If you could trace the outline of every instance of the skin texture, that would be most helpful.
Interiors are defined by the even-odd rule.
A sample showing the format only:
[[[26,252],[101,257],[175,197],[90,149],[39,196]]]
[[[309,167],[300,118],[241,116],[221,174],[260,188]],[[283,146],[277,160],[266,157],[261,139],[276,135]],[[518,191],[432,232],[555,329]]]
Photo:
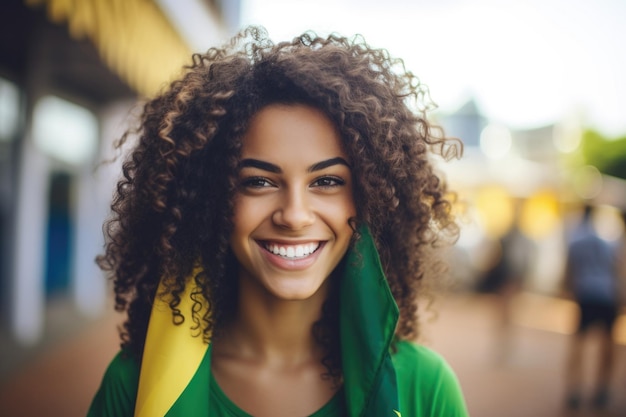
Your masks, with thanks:
[[[294,205],[269,217],[266,207],[237,216],[247,199],[270,200],[269,195],[242,193],[241,176],[252,167],[241,169],[252,127],[263,110],[275,106],[316,109],[331,122],[349,169],[354,215],[349,214],[353,231],[363,223],[371,230],[389,286],[401,313],[395,336],[402,340],[419,337],[419,318],[428,303],[428,288],[443,278],[441,265],[433,249],[455,240],[459,232],[452,211],[453,196],[433,167],[432,158],[448,159],[460,154],[461,146],[425,116],[432,107],[426,86],[385,50],[372,48],[360,37],[348,38],[334,35],[324,38],[308,32],[287,42],[273,43],[262,28],[249,27],[227,44],[195,55],[180,77],[144,105],[136,127],[121,138],[118,147],[130,146],[105,228],[106,248],[97,262],[113,281],[116,308],[129,316],[120,332],[122,349],[141,359],[152,304],[162,280],[175,324],[191,320],[203,340],[223,337],[242,310],[242,286],[254,286],[269,299],[318,299],[311,294],[326,292],[319,314],[302,322],[303,331],[313,338],[324,375],[341,384],[341,365],[336,314],[340,300],[333,275],[321,285],[344,244],[343,225],[319,216],[319,210],[292,210],[315,197],[339,198],[342,194],[325,194],[301,177],[297,183],[278,178],[280,187],[266,193]],[[303,282],[256,273],[259,251],[246,236],[293,238],[299,234],[286,232],[288,224],[313,221],[314,234],[306,236],[329,241],[319,257],[324,267]],[[177,306],[190,276],[198,287],[195,312],[184,316]],[[330,168],[334,174],[349,176],[341,163]],[[209,311],[201,309],[201,299],[208,300]],[[303,162],[305,168],[327,157]],[[260,270],[275,268],[267,261]],[[265,160],[282,150],[277,146]],[[300,150],[291,157],[309,156]]]
[[[242,165],[239,176],[240,186],[235,201],[231,247],[239,263],[239,308],[234,319],[225,326],[221,335],[213,341],[213,373],[218,383],[227,396],[245,411],[258,416],[309,415],[324,405],[339,388],[330,379],[319,379],[324,370],[322,363],[323,353],[309,329],[319,318],[328,290],[327,280],[348,249],[353,232],[348,220],[356,214],[352,192],[351,173],[336,129],[330,120],[318,110],[307,106],[270,105],[255,115],[243,140]],[[316,245],[316,251],[290,260],[266,250],[269,244],[285,248],[298,244]]]

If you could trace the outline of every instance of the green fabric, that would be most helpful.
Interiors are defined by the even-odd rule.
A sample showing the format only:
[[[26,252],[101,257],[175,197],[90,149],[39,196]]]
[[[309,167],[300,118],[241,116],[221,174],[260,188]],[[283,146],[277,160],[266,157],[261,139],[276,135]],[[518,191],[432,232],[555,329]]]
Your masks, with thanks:
[[[100,387],[97,392],[87,413],[87,417],[132,417],[134,413],[135,399],[137,395],[140,369],[140,364],[134,359],[128,356],[121,350],[113,359],[106,370]]]
[[[350,417],[396,417],[396,412],[399,408],[395,373],[389,353],[389,347],[393,337],[399,313],[383,272],[374,242],[367,228],[363,227],[359,230],[361,236],[354,248],[346,256],[344,273],[340,283],[340,318],[342,362],[346,393],[347,410]]]
[[[434,417],[465,417],[469,416],[461,389],[457,378],[448,364],[440,355],[426,347],[404,341],[395,343],[396,352],[392,355],[392,359],[398,381],[400,406],[403,417],[429,416]]]
[[[195,374],[181,395],[173,405],[166,415],[166,417],[209,416],[209,396],[206,394],[209,386],[209,377],[211,372],[210,361],[210,355],[211,349],[209,348],[206,353]]]
[[[362,237],[354,249],[347,254],[344,274],[341,280],[341,300],[340,313],[341,343],[344,379],[343,393],[348,417],[464,417],[468,415],[463,397],[456,377],[444,359],[429,349],[406,342],[396,342],[393,350],[389,350],[398,316],[398,310],[383,274],[373,241],[368,231],[363,228]],[[89,410],[88,417],[133,417],[141,364],[121,353],[114,358],[106,372]],[[206,353],[194,377],[167,414],[168,417],[209,416],[210,348]]]

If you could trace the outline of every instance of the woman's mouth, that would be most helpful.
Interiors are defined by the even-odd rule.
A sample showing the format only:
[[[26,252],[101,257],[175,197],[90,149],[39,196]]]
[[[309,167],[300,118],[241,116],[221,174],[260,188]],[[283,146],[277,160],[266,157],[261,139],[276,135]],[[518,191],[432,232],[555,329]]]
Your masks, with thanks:
[[[263,242],[263,246],[268,252],[287,260],[295,260],[305,258],[317,251],[321,247],[321,242],[313,242],[301,244],[290,245],[279,243]]]

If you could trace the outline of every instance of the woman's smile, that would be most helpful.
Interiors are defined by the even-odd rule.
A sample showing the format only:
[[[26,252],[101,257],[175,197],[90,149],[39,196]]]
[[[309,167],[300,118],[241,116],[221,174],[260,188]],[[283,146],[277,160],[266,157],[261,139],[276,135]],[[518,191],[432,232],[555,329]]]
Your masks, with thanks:
[[[314,253],[321,246],[320,242],[300,244],[285,244],[266,242],[262,246],[273,254],[284,258],[294,260],[292,259],[304,258]]]
[[[264,242],[260,245],[265,251],[266,259],[275,267],[287,270],[297,270],[306,269],[314,263],[322,252],[325,242],[316,241],[314,242],[299,244],[287,244],[271,242]]]

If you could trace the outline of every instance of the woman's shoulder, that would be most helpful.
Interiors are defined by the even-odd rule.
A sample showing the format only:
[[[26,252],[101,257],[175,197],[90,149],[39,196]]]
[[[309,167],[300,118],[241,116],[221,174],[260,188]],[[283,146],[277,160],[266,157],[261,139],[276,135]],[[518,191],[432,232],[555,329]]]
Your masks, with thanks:
[[[140,366],[139,360],[132,354],[125,350],[119,350],[113,358],[106,369],[105,376],[107,375],[113,378],[127,379],[139,376]]]
[[[395,365],[412,370],[420,370],[420,372],[435,372],[438,370],[449,369],[448,363],[442,355],[426,346],[412,342],[403,340],[395,343],[395,351],[392,356]]]
[[[400,341],[395,344],[395,351],[392,356],[397,379],[403,414],[410,415],[455,416],[461,417],[468,416],[465,402],[457,376],[443,356],[428,347],[407,341]]]
[[[123,350],[116,354],[108,366],[104,374],[101,384],[96,393],[89,410],[88,417],[105,416],[132,416],[133,414],[139,379],[140,369],[140,364],[138,360],[127,352]]]

